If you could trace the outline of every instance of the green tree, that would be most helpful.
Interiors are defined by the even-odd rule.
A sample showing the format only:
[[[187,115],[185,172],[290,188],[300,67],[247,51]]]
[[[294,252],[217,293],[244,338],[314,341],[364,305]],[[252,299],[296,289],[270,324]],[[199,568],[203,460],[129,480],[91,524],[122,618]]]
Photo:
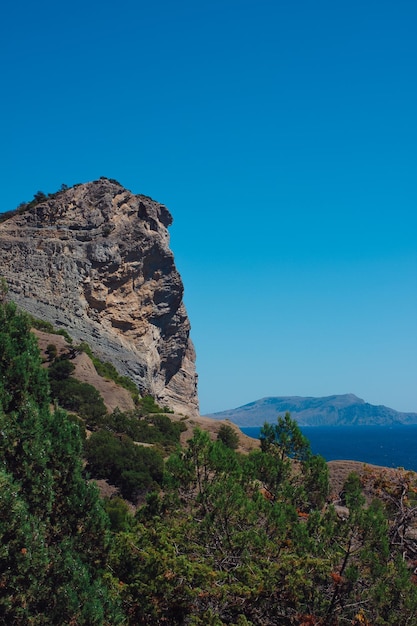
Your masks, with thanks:
[[[61,410],[51,414],[47,373],[42,367],[36,339],[30,332],[30,322],[28,316],[18,313],[13,303],[0,303],[0,456],[2,460],[0,499],[0,622],[19,625],[56,624],[99,625],[119,623],[120,615],[104,583],[105,563],[108,545],[107,517],[100,503],[96,489],[82,478],[80,429]]]
[[[355,472],[351,472],[344,483],[342,493],[342,501],[351,511],[360,509],[365,503],[365,499],[363,495],[363,489],[359,475]]]
[[[309,441],[302,433],[296,421],[291,419],[290,413],[288,411],[283,418],[279,416],[275,425],[265,423],[260,433],[261,449],[265,452],[269,452],[272,448],[276,452],[281,459],[288,458],[292,458],[296,460],[306,460],[311,453]]]
[[[126,501],[119,497],[115,497],[111,498],[107,498],[104,502],[105,509],[109,517],[112,530],[118,532],[129,530],[131,523],[132,516]]]
[[[239,438],[236,432],[230,425],[226,424],[222,424],[219,430],[217,437],[225,446],[231,449],[237,449],[239,444]]]
[[[48,374],[51,381],[62,381],[68,379],[75,370],[75,366],[70,360],[66,359],[58,359],[49,366],[48,370]],[[48,354],[51,352],[48,350]],[[56,347],[54,346],[56,351]]]
[[[163,460],[161,455],[154,449],[138,445],[125,435],[118,437],[106,431],[100,431],[92,434],[85,444],[85,452],[87,460],[87,471],[95,478],[103,478],[108,480],[114,485],[118,486],[123,497],[134,502],[142,495],[162,484],[163,474]]]
[[[281,462],[291,469],[279,476],[273,472],[282,460],[272,445],[270,451],[241,456],[218,441],[212,441],[207,432],[196,429],[186,448],[177,450],[167,461],[163,494],[150,494],[137,515],[137,524],[117,535],[110,562],[113,573],[122,582],[121,597],[133,624],[185,624],[202,625],[261,624],[268,626],[293,626],[301,624],[331,626],[344,623],[392,626],[414,624],[416,610],[417,590],[404,563],[393,553],[389,538],[389,525],[382,504],[362,505],[353,480],[350,516],[340,520],[333,506],[322,504],[327,481],[323,458],[311,456],[302,462],[285,459]],[[277,485],[275,497],[263,489],[260,472]]]
[[[85,420],[86,424],[89,428],[94,428],[101,423],[107,412],[103,399],[97,389],[88,383],[84,383],[71,376],[75,369],[74,365],[69,359],[58,358],[48,368],[52,397],[57,401],[61,407],[76,413]]]
[[[55,344],[49,343],[51,344],[48,344],[45,351],[48,356],[48,361],[54,361],[54,360],[57,356],[58,350],[57,352],[57,348]]]
[[[306,497],[306,503],[309,509],[320,508],[324,506],[327,500],[329,493],[329,470],[325,459],[319,455],[312,455],[302,464],[303,481]]]
[[[34,194],[34,199],[31,201],[35,204],[37,204],[46,201],[48,197],[44,192],[40,191],[38,191],[38,192]]]
[[[6,298],[8,291],[8,287],[6,279],[2,276],[0,278],[0,302],[4,302]]]

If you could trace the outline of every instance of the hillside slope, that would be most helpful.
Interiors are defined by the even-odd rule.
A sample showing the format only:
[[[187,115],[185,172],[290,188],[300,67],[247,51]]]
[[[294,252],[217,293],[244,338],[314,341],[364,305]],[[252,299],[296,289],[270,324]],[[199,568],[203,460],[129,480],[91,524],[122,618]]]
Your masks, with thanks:
[[[134,403],[131,395],[128,390],[122,387],[114,382],[99,375],[96,370],[93,363],[88,355],[83,352],[78,352],[71,361],[75,367],[73,376],[82,382],[87,383],[95,387],[102,397],[107,410],[111,412],[118,407],[121,411],[131,411],[134,407]],[[38,345],[43,359],[47,358],[46,357],[47,348],[50,344],[56,346],[58,356],[67,356],[72,349],[72,347],[62,335],[53,334],[35,329],[31,329],[38,341]]]
[[[83,352],[78,352],[71,360],[75,367],[73,376],[81,382],[90,384],[99,392],[109,413],[117,408],[123,412],[135,410],[134,403],[131,394],[124,388],[112,381],[102,377],[97,372],[89,356]],[[217,420],[196,415],[190,417],[186,414],[173,413],[168,415],[172,421],[181,421],[186,428],[181,435],[181,444],[186,445],[187,441],[191,439],[196,428],[207,431],[212,439],[216,439],[222,425],[227,424],[232,427],[238,436],[239,443],[238,451],[244,453],[259,448],[259,441],[247,436],[235,425],[227,420]],[[58,356],[68,356],[73,348],[62,335],[53,334],[35,329],[31,329],[37,338],[40,351],[43,359],[47,358],[47,345],[56,345]]]

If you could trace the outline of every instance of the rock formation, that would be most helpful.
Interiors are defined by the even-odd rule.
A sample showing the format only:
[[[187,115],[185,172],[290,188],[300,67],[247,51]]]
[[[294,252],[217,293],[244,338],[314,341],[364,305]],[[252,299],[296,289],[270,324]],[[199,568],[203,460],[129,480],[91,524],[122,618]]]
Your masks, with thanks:
[[[160,404],[187,415],[198,415],[197,378],[195,370],[195,353],[190,337],[190,325],[183,302],[183,285],[170,248],[167,228],[173,221],[167,208],[143,195],[134,195],[115,181],[102,179],[63,190],[20,212],[15,213],[0,225],[0,274],[6,278],[11,298],[22,308],[36,317],[50,321],[55,326],[66,329],[77,341],[86,341],[100,358],[111,362],[120,373],[133,379],[142,394],[151,393]]]

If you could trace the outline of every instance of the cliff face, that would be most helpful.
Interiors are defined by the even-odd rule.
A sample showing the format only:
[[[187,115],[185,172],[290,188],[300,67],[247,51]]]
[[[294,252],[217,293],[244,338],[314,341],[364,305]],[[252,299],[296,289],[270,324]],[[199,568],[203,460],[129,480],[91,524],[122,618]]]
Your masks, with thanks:
[[[90,183],[79,185],[56,194],[23,213],[14,215],[0,225],[0,274],[6,278],[11,298],[23,309],[68,331],[78,341],[86,341],[100,358],[112,362],[119,372],[132,378],[142,393],[151,393],[160,404],[166,405],[178,412],[190,415],[198,413],[197,380],[194,349],[190,337],[190,325],[182,299],[183,285],[170,250],[167,227],[172,223],[172,217],[165,207],[145,196],[134,195],[114,181],[102,179]]]

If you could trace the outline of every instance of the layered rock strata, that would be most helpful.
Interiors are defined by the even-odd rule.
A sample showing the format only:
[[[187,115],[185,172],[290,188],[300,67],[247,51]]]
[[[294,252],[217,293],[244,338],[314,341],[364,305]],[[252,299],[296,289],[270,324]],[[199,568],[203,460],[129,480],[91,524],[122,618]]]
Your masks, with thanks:
[[[54,326],[66,329],[77,342],[86,341],[100,358],[113,364],[121,374],[128,376],[135,382],[142,394],[151,393],[160,404],[187,415],[198,415],[197,377],[195,369],[195,352],[190,337],[190,324],[183,301],[183,285],[169,246],[168,227],[173,220],[167,208],[143,195],[134,195],[115,181],[103,179],[66,189],[20,213],[15,213],[0,225],[0,274],[6,278],[11,298],[22,308],[36,317],[50,321]]]

